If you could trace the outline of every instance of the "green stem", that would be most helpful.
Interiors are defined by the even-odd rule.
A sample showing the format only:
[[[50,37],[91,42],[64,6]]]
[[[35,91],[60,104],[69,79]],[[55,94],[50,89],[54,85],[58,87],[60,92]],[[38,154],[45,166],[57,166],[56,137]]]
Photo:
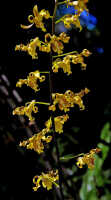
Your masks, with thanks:
[[[66,1],[60,2],[58,2],[58,5],[64,4],[68,2],[67,0]]]
[[[48,177],[48,178],[55,186],[59,188],[59,186],[56,182],[55,183],[51,177]]]
[[[51,72],[49,71],[45,71],[43,72],[39,72],[45,74],[47,73],[48,74]]]
[[[76,53],[77,54],[79,52],[75,51],[71,51],[73,52],[69,52],[67,53],[54,56],[52,57],[55,58],[60,57],[71,54]]]
[[[53,133],[54,143],[56,148],[57,160],[58,167],[59,179],[59,183],[61,196],[61,200],[64,200],[64,197],[62,187],[62,170],[60,161],[59,156],[60,158],[59,153],[59,151],[57,141],[55,135],[55,128],[54,119],[55,115],[54,112],[51,112],[52,125]],[[53,101],[52,96],[53,92],[54,94],[53,89],[53,74],[52,67],[53,59],[52,50],[50,53],[50,72],[49,77],[50,93],[50,103],[52,106]],[[55,21],[56,13],[58,2],[58,0],[56,0],[53,14],[52,21],[52,35],[54,35],[55,31]]]
[[[42,102],[38,102],[34,101],[32,102],[28,102],[25,104],[26,106],[30,104],[31,103],[37,104],[48,105],[49,107],[50,103]]]
[[[60,160],[68,160],[76,158],[84,155],[84,153],[80,153],[82,154],[75,155],[71,154],[61,157],[60,156]]]
[[[55,24],[59,23],[59,22],[63,21],[63,20],[65,16],[64,14],[64,16],[57,20],[56,20]]]
[[[40,40],[41,43],[47,46],[47,44],[45,42],[41,41]]]
[[[49,107],[50,103],[42,102],[41,102],[34,102],[37,104],[48,105]]]

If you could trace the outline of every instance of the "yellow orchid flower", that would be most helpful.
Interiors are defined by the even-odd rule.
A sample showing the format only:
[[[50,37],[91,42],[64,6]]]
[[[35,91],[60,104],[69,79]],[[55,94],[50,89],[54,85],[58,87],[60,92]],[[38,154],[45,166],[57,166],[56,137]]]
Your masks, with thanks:
[[[71,67],[71,62],[74,64],[81,64],[81,69],[84,70],[85,70],[87,65],[84,63],[84,59],[83,56],[87,57],[91,55],[91,52],[89,50],[85,49],[80,53],[80,54],[76,52],[77,53],[70,54],[70,53],[67,55],[62,59],[58,58],[54,61],[53,61],[52,65],[52,69],[54,73],[57,73],[60,67],[61,68],[62,68],[65,74],[66,72],[68,76],[69,75],[72,74]]]
[[[84,95],[89,93],[89,91],[86,87],[85,89],[80,91],[79,93],[75,93],[70,90],[67,90],[64,94],[54,93],[52,96],[53,101],[53,105],[49,106],[49,110],[55,111],[56,109],[56,105],[57,103],[60,110],[64,110],[64,112],[65,112],[69,111],[72,106],[73,108],[76,103],[80,108],[82,110],[86,109],[85,108],[85,106],[84,106],[82,98]]]
[[[50,33],[45,34],[45,44],[51,45],[50,46],[54,52],[59,53],[57,54],[61,54],[63,51],[64,47],[63,43],[68,43],[70,38],[70,37],[65,34],[67,33],[62,32],[64,33],[62,33],[57,37],[56,35],[52,35],[52,37]],[[42,46],[41,48],[43,48]]]
[[[83,165],[87,164],[89,169],[93,169],[94,167],[94,158],[95,160],[94,156],[95,154],[100,152],[102,150],[98,148],[90,150],[90,152],[81,157],[78,157],[77,162],[78,163],[76,163],[79,168],[83,168]]]
[[[21,28],[26,29],[28,29],[32,27],[33,25],[34,23],[36,27],[39,28],[44,32],[46,32],[46,28],[44,27],[43,18],[48,19],[51,17],[49,13],[50,12],[44,9],[42,9],[39,13],[38,8],[36,4],[33,8],[33,15],[29,15],[28,17],[28,21],[32,24],[27,26],[25,25],[21,25]]]
[[[59,133],[59,134],[62,133],[63,133],[63,125],[69,118],[70,117],[66,114],[67,115],[59,116],[55,117],[54,119],[55,127],[55,131]]]
[[[44,151],[44,142],[46,143],[50,143],[52,139],[52,136],[46,136],[47,133],[50,132],[51,127],[51,123],[50,118],[45,124],[46,128],[42,129],[39,133],[35,134],[30,138],[29,139],[22,142],[20,142],[20,146],[25,147],[28,149],[32,149],[31,150],[33,149],[35,151],[39,154],[43,153]]]
[[[71,28],[71,26],[72,24],[76,26],[76,27],[80,29],[81,32],[82,28],[81,23],[80,25],[79,15],[75,14],[77,15],[68,14],[66,15],[65,16],[61,18],[61,21],[65,24],[63,25],[67,28]],[[57,23],[57,22],[56,21],[56,23]]]
[[[36,50],[36,48],[41,46],[41,43],[38,37],[37,37],[33,39],[31,39],[30,43],[29,43],[26,45],[23,44],[17,45],[16,44],[15,51],[20,50],[18,51],[23,51],[28,52],[29,55],[32,56],[32,59],[37,59],[38,57]]]
[[[86,4],[87,2],[88,4],[88,0],[79,0],[77,1],[69,1],[66,3],[70,6],[74,6],[75,11],[76,9],[76,14],[80,16],[81,12],[85,11],[84,10],[88,11]]]
[[[27,79],[19,79],[19,80],[16,85],[16,87],[20,87],[24,84],[25,84],[30,87],[36,92],[40,90],[37,83],[38,80],[41,82],[45,81],[45,76],[43,75],[44,76],[40,76],[40,72],[38,70],[34,72],[30,72],[29,75],[28,77],[27,75]]]
[[[33,188],[34,191],[37,191],[40,186],[41,188],[40,182],[42,182],[42,186],[48,190],[52,189],[53,184],[57,187],[59,187],[59,185],[55,182],[59,180],[58,170],[55,171],[51,170],[51,171],[47,173],[43,173],[39,176],[34,176],[33,181],[33,182],[35,185]]]
[[[15,108],[14,112],[13,110],[13,115],[25,115],[30,119],[28,120],[32,121],[36,118],[32,117],[32,110],[35,114],[36,113],[38,112],[38,108],[39,107],[35,106],[36,102],[34,100],[30,102],[25,104],[25,106],[23,106]]]

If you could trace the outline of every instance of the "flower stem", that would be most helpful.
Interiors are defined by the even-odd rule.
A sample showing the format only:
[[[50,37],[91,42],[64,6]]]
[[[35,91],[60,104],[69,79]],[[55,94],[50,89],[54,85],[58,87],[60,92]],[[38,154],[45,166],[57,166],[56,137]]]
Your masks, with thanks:
[[[62,2],[58,2],[58,5],[64,4],[68,2],[68,0]]]
[[[73,52],[69,52],[67,53],[54,56],[52,57],[55,58],[60,57],[71,54],[76,53],[77,54],[79,52],[75,51],[71,51]]]
[[[55,183],[51,177],[48,177],[48,178],[55,186],[59,188],[59,186],[56,182]]]
[[[66,15],[64,15],[64,16],[57,20],[56,20],[55,24],[59,23],[59,22],[63,21],[63,20]]]
[[[39,72],[45,74],[47,73],[48,74],[51,72],[49,71],[42,71],[44,72]]]
[[[61,157],[60,156],[60,160],[68,160],[76,158],[84,155],[84,153],[79,154],[75,155],[71,154]]]
[[[36,104],[49,105],[50,105],[50,103],[42,102],[35,102]]]
[[[45,42],[41,41],[40,40],[41,43],[47,46],[47,44]]]
[[[57,157],[58,170],[59,174],[59,184],[61,196],[61,200],[64,200],[64,197],[62,187],[62,170],[60,161],[59,156],[60,158],[59,154],[59,150],[57,142],[55,135],[55,128],[54,119],[55,115],[54,117],[54,112],[51,112],[52,125],[53,131],[53,136],[56,149]],[[53,102],[52,95],[53,92],[54,94],[53,89],[53,74],[52,67],[53,59],[52,50],[50,53],[50,70],[49,77],[50,93],[50,104],[54,103]],[[55,32],[55,21],[56,11],[58,3],[58,0],[56,0],[53,14],[52,21],[52,36]]]

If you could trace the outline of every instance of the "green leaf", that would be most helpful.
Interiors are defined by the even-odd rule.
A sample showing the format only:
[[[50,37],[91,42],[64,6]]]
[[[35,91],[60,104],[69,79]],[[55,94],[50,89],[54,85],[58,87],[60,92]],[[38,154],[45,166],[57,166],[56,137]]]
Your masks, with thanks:
[[[111,169],[106,169],[108,170],[103,171],[104,176],[107,178],[109,178],[111,175]]]
[[[101,158],[97,155],[95,155],[95,170],[100,170],[102,166],[103,162]]]
[[[101,173],[102,172],[98,173],[98,176],[96,176],[96,183],[98,187],[104,187],[105,183],[105,180]]]
[[[74,133],[78,133],[80,131],[80,127],[72,127],[72,129]]]
[[[83,200],[99,200],[96,193],[97,193],[95,184],[94,175],[94,170],[88,170],[86,174],[84,175],[81,189],[80,190],[80,199]]]
[[[74,138],[75,137],[67,133],[65,134],[64,134],[68,139],[69,140],[73,143],[76,144],[78,144],[78,141]]]
[[[80,191],[80,199],[83,200],[111,200],[111,193],[107,190],[106,189],[106,184],[111,184],[110,175],[111,177],[111,169],[109,169],[105,171],[103,170],[103,166],[104,162],[108,155],[109,151],[109,146],[102,143],[99,143],[97,146],[101,149],[102,153],[102,155],[100,158],[99,155],[95,155],[95,166],[94,170],[87,170],[84,176],[83,175],[83,180],[82,185]],[[101,132],[101,139],[108,143],[110,143],[111,142],[111,138],[110,123],[106,123],[104,126],[104,127]],[[97,186],[105,189],[105,195],[98,199],[97,191],[96,188]]]
[[[59,151],[60,155],[62,155],[67,147],[67,144],[69,143],[65,142],[63,144],[61,139],[58,139],[58,143]]]
[[[102,199],[100,200],[111,200],[111,192],[109,192],[106,188],[105,192],[106,194],[100,198]]]
[[[104,126],[101,132],[101,134],[100,138],[108,143],[110,143],[111,141],[111,137],[110,124],[108,121]]]
[[[103,144],[104,143],[99,143],[98,146],[102,151],[102,156],[103,162],[105,160],[107,156],[109,151],[109,147],[108,146]]]
[[[96,181],[97,186],[101,187],[104,186],[105,182],[104,183],[104,178],[102,172],[102,167],[104,160],[103,162],[103,158],[102,160],[98,155],[95,155],[95,163],[94,174]]]

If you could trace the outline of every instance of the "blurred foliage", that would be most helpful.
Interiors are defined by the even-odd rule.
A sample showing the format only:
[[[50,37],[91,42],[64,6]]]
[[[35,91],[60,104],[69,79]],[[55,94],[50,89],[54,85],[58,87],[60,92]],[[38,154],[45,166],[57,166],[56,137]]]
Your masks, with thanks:
[[[110,200],[111,198],[111,193],[109,189],[108,188],[111,184],[111,168],[107,168],[109,167],[104,165],[108,157],[109,152],[110,148],[109,145],[111,142],[111,137],[110,124],[108,121],[104,126],[101,132],[100,138],[102,139],[102,142],[98,143],[98,147],[101,148],[102,152],[101,153],[101,157],[97,155],[96,156],[95,162],[95,166],[94,170],[87,170],[82,179],[83,180],[80,191],[80,199],[83,200]]]
[[[95,155],[95,168],[92,170],[85,167],[83,169],[79,169],[76,165],[76,157],[72,156],[74,154],[69,154],[69,157],[61,160],[63,172],[64,179],[63,181],[64,191],[64,195],[66,199],[83,200],[110,200],[111,198],[110,185],[111,187],[111,173],[110,154],[111,134],[110,126],[110,122],[106,122],[100,131],[99,143],[98,141],[97,147],[101,149],[101,151],[99,155]],[[63,140],[62,135],[58,140],[60,155],[61,156],[65,155],[65,151],[66,153],[70,148],[71,142],[72,144],[72,151],[77,148],[80,147],[80,143],[76,142],[75,138],[76,134],[80,134],[80,128],[75,127],[71,128],[72,132],[69,133],[71,134],[65,133],[64,132],[65,142],[61,141]],[[53,150],[53,154],[55,152],[54,148]]]

